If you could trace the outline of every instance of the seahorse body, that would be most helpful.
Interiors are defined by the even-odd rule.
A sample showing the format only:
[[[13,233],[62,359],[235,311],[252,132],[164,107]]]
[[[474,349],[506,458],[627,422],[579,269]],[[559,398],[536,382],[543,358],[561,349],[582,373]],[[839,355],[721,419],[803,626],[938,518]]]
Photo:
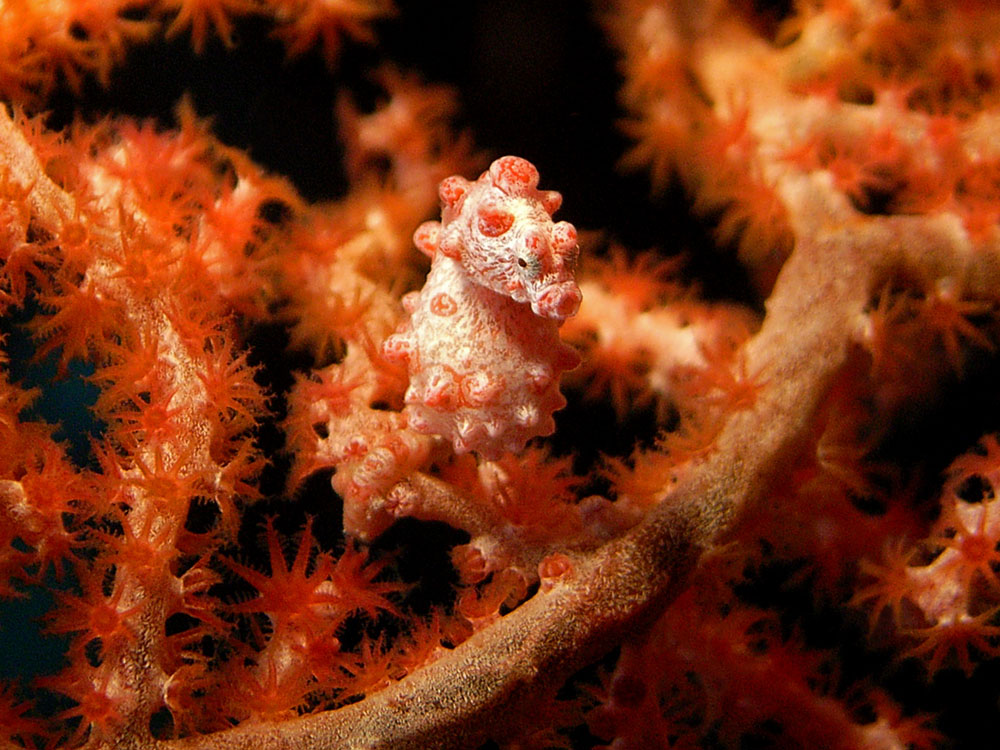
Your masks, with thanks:
[[[473,450],[492,460],[505,451],[519,451],[530,438],[553,432],[553,412],[566,404],[559,390],[559,374],[578,365],[580,356],[558,337],[559,324],[577,311],[582,296],[573,276],[578,252],[575,227],[567,222],[552,222],[552,215],[562,202],[559,192],[537,190],[538,171],[525,159],[510,156],[496,160],[475,183],[454,175],[441,182],[442,222],[427,222],[414,233],[417,246],[434,259],[424,288],[403,298],[411,319],[382,345],[386,357],[407,364],[411,380],[405,398],[409,426],[418,431],[450,438],[459,453]]]

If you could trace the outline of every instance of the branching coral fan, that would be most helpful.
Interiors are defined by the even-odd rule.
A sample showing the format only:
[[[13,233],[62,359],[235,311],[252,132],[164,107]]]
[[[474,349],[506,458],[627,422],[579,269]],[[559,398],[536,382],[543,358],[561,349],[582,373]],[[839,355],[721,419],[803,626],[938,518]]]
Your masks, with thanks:
[[[809,0],[771,5],[738,0],[443,4],[237,0],[0,2],[0,525],[0,746],[16,748],[527,748],[968,748],[995,731],[1000,657],[1000,406],[996,396],[1000,311],[1000,14],[989,1]],[[326,96],[294,124],[311,142],[230,134],[224,105],[235,86],[255,118],[281,116],[277,102]],[[303,73],[294,93],[253,104],[264,84],[236,84],[262,65]],[[34,628],[59,652],[49,675],[16,658],[15,635]],[[149,92],[168,79],[174,114],[144,120]],[[44,616],[24,623],[22,603],[40,603]]]

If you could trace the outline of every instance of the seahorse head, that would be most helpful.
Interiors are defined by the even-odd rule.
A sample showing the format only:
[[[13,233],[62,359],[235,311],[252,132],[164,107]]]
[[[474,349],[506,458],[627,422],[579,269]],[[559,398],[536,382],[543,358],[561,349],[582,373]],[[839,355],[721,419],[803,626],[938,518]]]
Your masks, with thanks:
[[[552,220],[552,214],[560,207],[562,198],[559,192],[538,189],[539,174],[535,166],[523,158],[506,156],[496,160],[474,183],[457,176],[446,178],[439,187],[442,204],[442,222],[425,224],[416,231],[415,242],[428,254],[439,252],[458,261],[473,281],[518,302],[529,303],[534,314],[561,321],[577,312],[582,295],[574,279],[578,248],[576,230],[569,222]]]

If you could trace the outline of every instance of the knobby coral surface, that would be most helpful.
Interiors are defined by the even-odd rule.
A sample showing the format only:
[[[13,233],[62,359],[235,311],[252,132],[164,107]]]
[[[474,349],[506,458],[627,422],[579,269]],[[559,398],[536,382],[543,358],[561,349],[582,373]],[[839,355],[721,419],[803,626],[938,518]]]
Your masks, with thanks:
[[[1000,12],[983,0],[852,0],[547,3],[418,3],[227,0],[0,2],[0,639],[8,656],[0,677],[0,748],[518,748],[973,747],[994,725],[1000,662],[1000,412],[997,394],[1000,282]],[[38,630],[52,655],[46,671],[14,639]],[[148,92],[164,86],[173,111],[149,111]],[[287,132],[269,125],[302,98]]]

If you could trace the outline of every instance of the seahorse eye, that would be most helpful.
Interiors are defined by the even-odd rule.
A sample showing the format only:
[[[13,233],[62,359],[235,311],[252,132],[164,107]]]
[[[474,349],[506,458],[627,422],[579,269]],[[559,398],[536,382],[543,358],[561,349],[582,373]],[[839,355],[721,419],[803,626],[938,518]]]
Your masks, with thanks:
[[[542,264],[541,259],[537,256],[529,253],[525,255],[520,255],[516,257],[516,262],[521,271],[521,275],[528,279],[534,279],[539,276],[542,268]]]

